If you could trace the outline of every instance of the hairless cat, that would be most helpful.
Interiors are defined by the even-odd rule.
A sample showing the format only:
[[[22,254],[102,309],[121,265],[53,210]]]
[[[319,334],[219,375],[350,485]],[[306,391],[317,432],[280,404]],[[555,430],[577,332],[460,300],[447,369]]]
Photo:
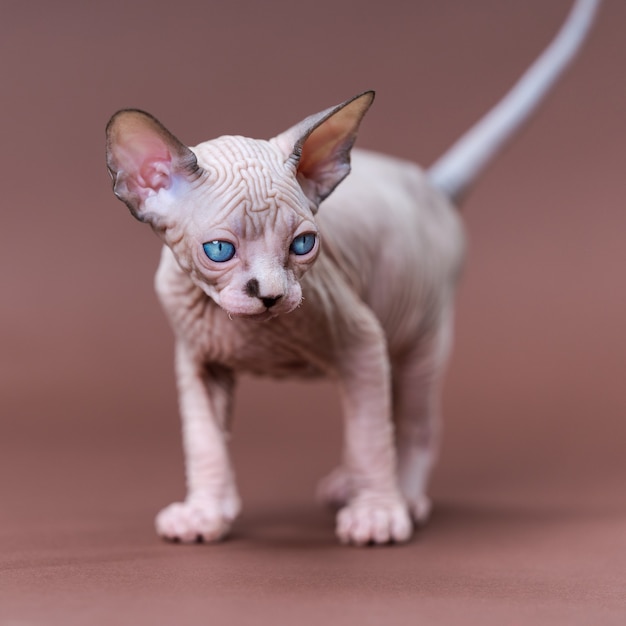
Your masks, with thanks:
[[[451,348],[454,292],[464,255],[463,231],[457,205],[474,180],[534,110],[579,49],[594,18],[600,0],[577,0],[558,35],[507,96],[426,172],[411,163],[353,148],[360,122],[375,97],[371,90],[308,118],[268,141],[228,135],[187,148],[151,115],[138,110],[122,110],[107,125],[107,162],[116,193],[136,218],[149,224],[165,244],[154,284],[175,335],[175,364],[185,453],[187,498],[162,510],[156,518],[157,533],[168,539],[186,542],[219,540],[227,534],[241,507],[227,445],[230,405],[237,372],[279,376],[328,376],[338,383],[343,406],[345,440],[342,464],[319,484],[321,497],[338,506],[336,532],[341,542],[359,545],[408,541],[415,523],[425,522],[431,508],[426,485],[438,451],[441,375]]]

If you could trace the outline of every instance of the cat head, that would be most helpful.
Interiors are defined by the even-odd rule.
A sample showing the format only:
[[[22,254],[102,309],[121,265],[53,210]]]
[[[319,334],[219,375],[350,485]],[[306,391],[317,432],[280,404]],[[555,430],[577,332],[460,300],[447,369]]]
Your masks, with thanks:
[[[315,219],[319,205],[350,172],[350,153],[362,118],[373,101],[374,93],[370,91],[309,117],[269,141],[227,135],[188,149],[150,114],[137,110],[122,110],[113,116],[107,126],[107,165],[113,180],[114,193],[140,221],[149,223],[172,251],[182,269],[189,274],[192,281],[230,315],[264,319],[292,311],[301,303],[302,295],[299,279],[314,262],[320,252],[320,239]]]

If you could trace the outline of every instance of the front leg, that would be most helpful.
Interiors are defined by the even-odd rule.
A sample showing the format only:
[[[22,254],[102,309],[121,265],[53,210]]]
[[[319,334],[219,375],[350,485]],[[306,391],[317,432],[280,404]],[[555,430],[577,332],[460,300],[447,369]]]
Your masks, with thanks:
[[[158,534],[167,539],[185,542],[203,541],[216,541],[225,536],[240,509],[240,502],[229,457],[226,440],[233,381],[232,372],[219,366],[209,367],[193,358],[186,346],[179,339],[176,349],[176,370],[182,426],[184,452],[186,468],[187,496],[184,502],[171,504],[159,513],[155,523]]]
[[[350,481],[350,493],[348,502],[337,514],[337,534],[342,542],[360,545],[407,541],[412,533],[412,526],[406,503],[401,495],[397,481],[393,425],[391,414],[390,366],[384,333],[372,312],[363,305],[349,328],[341,332],[342,339],[339,357],[339,379],[345,419],[345,451],[344,466]]]

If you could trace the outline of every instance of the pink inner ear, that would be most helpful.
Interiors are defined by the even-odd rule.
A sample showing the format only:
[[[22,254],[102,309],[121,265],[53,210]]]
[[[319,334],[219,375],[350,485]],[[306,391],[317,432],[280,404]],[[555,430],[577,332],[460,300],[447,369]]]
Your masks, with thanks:
[[[128,136],[122,150],[123,155],[120,160],[131,179],[139,188],[157,190],[164,188],[168,188],[171,182],[172,166],[172,156],[169,150],[159,137],[152,136],[136,131]]]
[[[171,190],[178,181],[188,184],[201,176],[202,172],[192,151],[185,146],[154,118],[143,111],[130,109],[120,111],[113,116],[107,126],[107,165],[114,182],[114,192],[119,199],[125,202],[135,216],[142,221],[156,221],[159,210],[159,202],[153,202],[149,208],[144,205],[145,201],[164,189]]]
[[[139,186],[148,189],[152,189],[156,191],[163,188],[168,189],[171,183],[171,161],[159,160],[146,162],[139,171],[137,177],[137,182]]]
[[[299,163],[298,170],[305,175],[313,175],[317,171],[323,171],[327,172],[338,166],[341,170],[341,163],[336,162],[338,155],[345,156],[346,130],[333,123],[332,119],[313,131],[305,143],[301,158]]]
[[[350,152],[356,138],[360,122],[373,100],[373,92],[366,92],[338,106],[306,119],[296,129],[308,126],[308,131],[304,131],[295,145],[296,151],[300,146],[300,152],[297,173],[298,179],[304,192],[315,205],[319,205],[350,172]]]
[[[311,132],[303,144],[301,157],[297,169],[299,181],[305,192],[314,202],[318,203],[331,193],[332,191],[350,171],[350,151],[356,135],[355,128],[358,124],[358,118],[356,122],[348,112],[340,111]]]

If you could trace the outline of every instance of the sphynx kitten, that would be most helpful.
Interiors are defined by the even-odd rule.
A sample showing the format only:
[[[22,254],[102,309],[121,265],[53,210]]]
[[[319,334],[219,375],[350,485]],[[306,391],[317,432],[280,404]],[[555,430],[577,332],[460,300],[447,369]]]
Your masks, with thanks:
[[[523,124],[580,47],[599,3],[595,0],[578,0],[557,37],[504,100],[425,173],[412,163],[353,148],[358,128],[375,95],[370,91],[310,117],[268,141],[228,135],[187,148],[148,113],[126,109],[115,114],[107,126],[107,162],[116,193],[138,220],[148,223],[165,243],[155,287],[176,336],[175,362],[186,464],[187,498],[162,510],[155,520],[159,535],[184,542],[224,538],[241,508],[227,446],[230,404],[237,372],[276,376],[329,376],[340,388],[345,422],[345,449],[341,465],[319,485],[321,496],[339,506],[336,530],[340,541],[359,545],[408,541],[414,524],[425,521],[431,509],[426,486],[438,449],[442,373],[452,344],[453,300],[464,251],[463,229],[455,203],[518,127]]]

